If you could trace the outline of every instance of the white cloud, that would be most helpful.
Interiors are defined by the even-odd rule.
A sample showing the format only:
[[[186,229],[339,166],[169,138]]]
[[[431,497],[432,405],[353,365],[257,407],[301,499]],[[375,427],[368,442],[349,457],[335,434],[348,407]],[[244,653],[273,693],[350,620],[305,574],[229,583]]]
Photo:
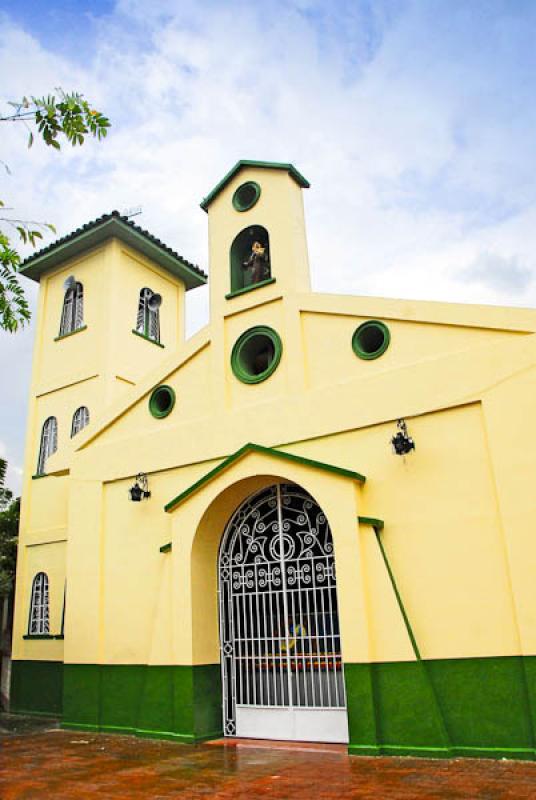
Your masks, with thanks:
[[[53,220],[62,234],[110,209],[142,204],[143,214],[137,221],[201,267],[207,267],[206,217],[197,204],[238,158],[292,161],[313,184],[305,196],[313,287],[320,290],[462,301],[534,304],[536,285],[528,276],[524,285],[466,280],[462,271],[483,253],[499,253],[532,273],[536,243],[536,177],[533,148],[535,128],[535,63],[529,33],[535,16],[529,7],[524,14],[476,3],[378,2],[371,13],[369,3],[312,1],[245,3],[120,0],[112,13],[97,21],[84,48],[86,64],[58,54],[5,17],[1,20],[0,72],[10,76],[9,97],[45,92],[56,86],[79,88],[113,119],[108,140],[58,154],[37,145],[28,153],[24,133],[15,126],[3,131],[3,158],[10,163],[14,177],[3,181],[2,194],[32,218]],[[16,362],[21,373],[2,401],[1,435],[9,422],[10,449],[20,454],[23,437],[23,400],[18,410],[18,422],[4,409],[27,388],[30,349],[27,335],[12,337],[0,333],[0,367]],[[203,323],[207,312],[205,290],[191,294],[189,331]]]

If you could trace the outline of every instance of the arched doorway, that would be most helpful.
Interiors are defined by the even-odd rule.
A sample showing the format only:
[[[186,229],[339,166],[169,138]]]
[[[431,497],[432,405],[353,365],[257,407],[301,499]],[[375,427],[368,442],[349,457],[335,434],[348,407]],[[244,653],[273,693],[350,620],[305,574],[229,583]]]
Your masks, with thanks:
[[[273,485],[250,496],[232,515],[222,539],[219,555],[219,601],[224,730],[227,736],[338,742],[348,742],[345,689],[341,648],[332,535],[327,519],[314,499],[298,485],[285,483]]]

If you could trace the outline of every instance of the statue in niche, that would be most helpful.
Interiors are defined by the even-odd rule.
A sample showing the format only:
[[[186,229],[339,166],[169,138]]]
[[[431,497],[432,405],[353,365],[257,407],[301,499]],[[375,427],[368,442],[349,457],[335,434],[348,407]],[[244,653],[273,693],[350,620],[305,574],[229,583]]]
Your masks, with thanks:
[[[270,277],[270,264],[267,249],[264,245],[257,241],[252,244],[251,253],[246,261],[243,262],[242,266],[244,270],[251,270],[249,274],[250,280],[250,284],[256,284]]]

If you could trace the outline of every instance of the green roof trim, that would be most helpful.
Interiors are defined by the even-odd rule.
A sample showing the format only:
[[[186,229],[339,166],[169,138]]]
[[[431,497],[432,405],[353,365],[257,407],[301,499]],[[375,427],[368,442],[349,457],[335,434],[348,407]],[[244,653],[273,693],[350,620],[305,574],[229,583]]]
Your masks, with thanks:
[[[85,225],[28,257],[21,266],[20,273],[26,277],[39,282],[42,275],[66,261],[76,257],[112,238],[117,238],[139,252],[184,283],[187,290],[204,285],[207,279],[205,273],[198,267],[185,259],[158,239],[115,211]]]
[[[251,443],[247,443],[228,457],[165,505],[164,510],[168,512],[174,509],[189,497],[243,457],[251,452],[263,454],[284,460],[322,470],[363,483],[367,480],[364,475],[351,470],[267,447]]]
[[[200,207],[207,212],[210,204],[240,170],[247,167],[267,169],[276,169],[285,170],[289,175],[302,188],[310,188],[310,184],[304,176],[290,163],[285,163],[249,160],[239,160],[234,166],[200,203]]]
[[[384,521],[380,519],[364,516],[358,516],[358,523],[365,525],[370,525],[377,531],[383,530],[384,526]]]
[[[172,544],[173,543],[169,542],[159,548],[160,553],[167,553],[172,551]]]

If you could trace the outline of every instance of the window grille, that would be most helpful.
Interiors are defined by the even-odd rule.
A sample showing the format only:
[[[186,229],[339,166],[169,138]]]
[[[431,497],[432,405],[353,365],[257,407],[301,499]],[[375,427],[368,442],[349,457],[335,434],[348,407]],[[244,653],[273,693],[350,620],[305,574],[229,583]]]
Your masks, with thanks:
[[[49,586],[48,577],[45,572],[40,572],[34,578],[32,588],[29,623],[29,635],[44,635],[49,634],[50,629],[49,624]]]
[[[140,291],[136,327],[136,331],[156,342],[160,342],[159,308],[151,309],[148,302],[154,293],[150,288],[145,288]]]
[[[72,421],[71,436],[72,438],[74,436],[89,424],[89,411],[87,407],[82,406],[77,409],[74,413]]]
[[[40,475],[45,474],[45,467],[48,457],[57,451],[57,419],[54,417],[49,417],[43,424],[37,470],[37,474]]]
[[[83,287],[81,283],[77,282],[72,288],[67,290],[65,294],[60,325],[60,336],[70,333],[83,327]]]

